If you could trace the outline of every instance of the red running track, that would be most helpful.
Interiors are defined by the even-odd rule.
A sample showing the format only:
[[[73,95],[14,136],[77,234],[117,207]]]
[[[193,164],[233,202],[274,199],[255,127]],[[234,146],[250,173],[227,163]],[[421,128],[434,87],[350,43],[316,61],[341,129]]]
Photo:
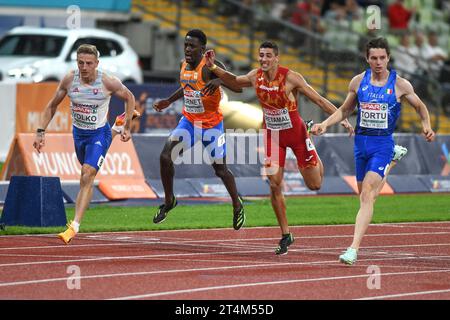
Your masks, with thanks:
[[[69,246],[63,245],[54,235],[0,236],[0,299],[118,299],[213,300],[241,299],[250,300],[359,299],[450,299],[450,222],[433,223],[403,223],[371,225],[360,250],[358,262],[352,266],[341,265],[337,260],[338,256],[351,242],[354,225],[290,227],[296,238],[287,255],[277,256],[273,253],[280,236],[278,227],[248,228],[238,231],[230,229],[189,230],[111,233],[80,233]]]

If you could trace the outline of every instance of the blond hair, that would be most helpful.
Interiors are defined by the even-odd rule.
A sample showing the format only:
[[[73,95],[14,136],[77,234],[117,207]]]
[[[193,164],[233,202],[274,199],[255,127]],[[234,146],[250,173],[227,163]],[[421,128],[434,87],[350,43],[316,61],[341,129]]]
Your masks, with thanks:
[[[95,45],[85,44],[83,44],[79,46],[77,50],[77,55],[80,54],[89,54],[93,55],[97,58],[99,57],[99,53]]]

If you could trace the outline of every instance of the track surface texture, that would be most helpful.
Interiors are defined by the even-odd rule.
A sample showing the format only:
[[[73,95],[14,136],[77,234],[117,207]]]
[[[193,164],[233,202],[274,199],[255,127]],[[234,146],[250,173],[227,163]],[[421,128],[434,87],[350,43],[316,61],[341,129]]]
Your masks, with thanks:
[[[100,233],[79,233],[70,245],[64,245],[53,235],[0,236],[0,299],[113,299],[136,300],[145,299],[168,300],[251,300],[392,299],[450,300],[450,222],[429,223],[395,223],[370,225],[361,247],[356,264],[349,267],[338,262],[338,256],[351,243],[354,225],[312,226],[290,227],[296,239],[286,255],[278,256],[273,252],[280,238],[280,229],[272,227],[247,228],[237,231],[230,229],[185,230],[140,232]]]

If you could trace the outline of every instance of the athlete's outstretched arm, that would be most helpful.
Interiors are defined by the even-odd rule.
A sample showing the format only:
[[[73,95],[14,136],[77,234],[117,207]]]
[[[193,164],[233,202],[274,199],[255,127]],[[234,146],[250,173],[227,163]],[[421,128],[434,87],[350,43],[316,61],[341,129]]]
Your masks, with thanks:
[[[357,101],[357,95],[356,91],[360,81],[359,76],[355,76],[351,81],[349,85],[349,89],[346,98],[344,102],[340,108],[321,123],[315,124],[311,130],[312,134],[319,135],[325,133],[328,127],[346,119],[350,116],[354,109],[356,105]]]
[[[180,86],[177,90],[170,95],[167,99],[163,99],[158,101],[153,104],[153,108],[158,112],[162,112],[163,109],[167,108],[171,104],[181,98],[184,94],[183,87]],[[181,59],[180,64],[180,70],[181,70],[183,62]]]
[[[41,148],[45,146],[45,130],[52,119],[59,105],[67,94],[68,90],[73,79],[73,71],[64,77],[60,82],[54,95],[47,105],[43,113],[42,119],[37,133],[33,145],[39,154],[41,149]]]
[[[124,129],[121,135],[121,140],[125,142],[131,138],[131,131],[130,133],[132,116],[135,109],[135,97],[131,92],[117,77],[113,76],[105,75],[103,79],[104,84],[106,89],[111,92],[111,94],[121,99],[125,102],[125,111],[126,115]]]
[[[253,86],[256,75],[256,70],[250,71],[247,75],[237,76],[230,72],[223,69],[215,64],[214,65],[215,58],[215,54],[213,50],[209,50],[205,52],[206,61],[206,65],[209,69],[211,71],[218,77],[223,81],[224,85],[243,88],[244,87],[249,87]]]
[[[414,91],[414,90],[411,84],[408,80],[399,77],[397,83],[401,90],[404,94],[403,97],[414,107],[416,111],[419,115],[421,119],[422,127],[422,131],[426,140],[429,142],[433,141],[435,137],[435,134],[431,127],[430,116],[427,107]]]
[[[332,116],[338,109],[331,102],[322,96],[312,87],[307,83],[303,76],[298,73],[290,71],[287,76],[287,81],[293,84],[293,87],[308,98],[312,102],[319,106],[323,110]],[[342,125],[347,129],[351,136],[354,132],[353,127],[345,117],[338,121],[342,121]]]
[[[214,72],[209,70],[210,74],[210,78],[213,80],[214,79],[218,79],[220,80],[220,84],[224,86],[234,92],[238,93],[242,93],[242,87],[238,85],[233,85],[230,83],[225,83],[224,81],[214,74]],[[215,63],[217,66],[226,71],[227,70],[224,64],[220,61],[216,60]]]
[[[46,129],[49,123],[52,119],[59,105],[67,94],[70,84],[73,79],[73,74],[69,73],[61,80],[52,99],[49,101],[44,111],[42,119],[40,128]]]
[[[160,112],[174,102],[182,97],[183,97],[183,89],[184,88],[180,87],[166,99],[163,99],[158,101],[153,104],[153,108],[157,111]]]

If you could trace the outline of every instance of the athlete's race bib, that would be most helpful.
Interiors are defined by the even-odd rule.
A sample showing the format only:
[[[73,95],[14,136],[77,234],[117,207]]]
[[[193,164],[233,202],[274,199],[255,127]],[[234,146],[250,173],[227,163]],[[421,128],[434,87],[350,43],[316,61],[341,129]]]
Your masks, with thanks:
[[[388,103],[374,103],[360,102],[360,126],[362,127],[376,129],[388,129]]]
[[[184,90],[184,98],[185,108],[186,112],[198,114],[199,113],[204,113],[205,111],[202,101],[201,96],[201,91],[189,90]]]
[[[269,109],[263,108],[264,116],[266,125],[268,129],[275,130],[280,130],[289,129],[293,127],[289,113],[288,109],[287,108],[281,109]]]
[[[72,108],[72,117],[73,123],[76,127],[86,129],[92,130],[97,128],[98,118],[98,106],[96,105],[80,104],[76,103],[72,103],[71,110]]]

